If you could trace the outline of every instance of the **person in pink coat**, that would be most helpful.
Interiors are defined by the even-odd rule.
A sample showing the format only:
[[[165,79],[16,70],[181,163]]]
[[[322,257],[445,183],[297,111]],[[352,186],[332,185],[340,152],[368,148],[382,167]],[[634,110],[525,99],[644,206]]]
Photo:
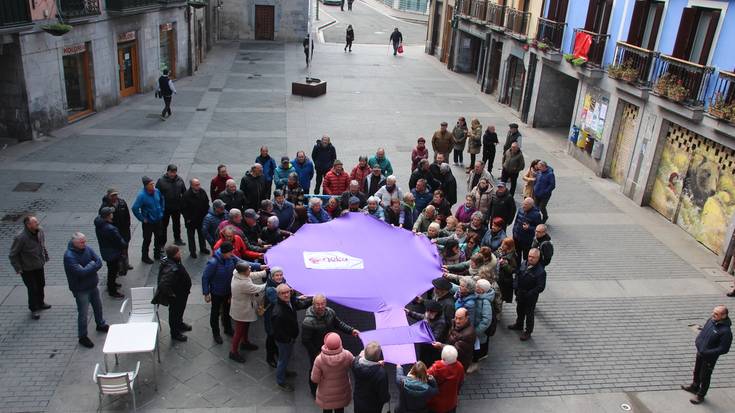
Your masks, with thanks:
[[[325,336],[321,352],[315,360],[311,375],[311,381],[317,384],[316,403],[325,412],[343,413],[345,407],[351,403],[352,390],[349,373],[354,357],[351,353],[343,348],[340,336],[332,332]]]

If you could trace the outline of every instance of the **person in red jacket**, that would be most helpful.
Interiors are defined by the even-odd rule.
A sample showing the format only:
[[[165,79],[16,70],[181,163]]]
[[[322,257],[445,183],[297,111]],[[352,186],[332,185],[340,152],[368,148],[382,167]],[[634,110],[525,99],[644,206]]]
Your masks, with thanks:
[[[213,251],[217,250],[223,242],[230,242],[233,246],[233,255],[244,260],[254,261],[258,260],[262,261],[263,253],[253,251],[248,248],[247,245],[239,235],[235,234],[235,229],[231,226],[227,226],[220,231],[220,239],[214,244]]]
[[[234,179],[228,174],[227,167],[223,164],[219,164],[217,170],[217,175],[211,180],[210,187],[210,196],[212,200],[218,199],[220,194],[225,191],[226,187],[226,182],[230,179]]]
[[[435,379],[438,386],[438,393],[428,401],[427,406],[432,413],[452,413],[456,411],[458,403],[458,394],[464,379],[464,368],[461,363],[457,359],[458,354],[456,347],[447,345],[442,348],[441,359],[437,361],[428,369],[427,373]]]
[[[334,163],[333,168],[325,175],[322,187],[324,195],[335,195],[339,196],[349,188],[349,184],[351,180],[349,174],[344,171],[342,162],[337,159]]]

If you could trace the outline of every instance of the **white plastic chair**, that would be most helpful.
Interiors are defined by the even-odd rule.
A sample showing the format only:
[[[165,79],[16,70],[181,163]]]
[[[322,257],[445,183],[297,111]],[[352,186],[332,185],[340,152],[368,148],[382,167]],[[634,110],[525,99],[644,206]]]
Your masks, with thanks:
[[[151,302],[154,296],[154,287],[139,287],[130,289],[130,298],[123,301],[120,311],[123,315],[129,302],[130,304],[130,309],[128,316],[127,323],[150,322],[158,322],[160,331],[160,322],[157,310],[157,305],[152,304]]]
[[[117,396],[130,394],[133,402],[133,410],[137,411],[136,401],[134,387],[135,380],[138,375],[140,366],[140,361],[138,361],[135,370],[130,372],[108,373],[104,374],[100,372],[100,366],[97,362],[93,375],[93,381],[98,385],[99,391],[99,403],[98,410],[102,410],[102,401],[104,395]]]

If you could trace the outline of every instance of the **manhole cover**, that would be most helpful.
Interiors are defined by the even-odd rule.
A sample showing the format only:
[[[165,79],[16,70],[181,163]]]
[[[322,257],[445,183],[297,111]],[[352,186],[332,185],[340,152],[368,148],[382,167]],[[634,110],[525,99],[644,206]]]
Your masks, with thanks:
[[[196,111],[202,111],[200,112],[207,111],[207,108],[196,108]]]
[[[43,185],[43,183],[29,182],[20,182],[13,190],[13,192],[37,192],[39,188]]]
[[[223,88],[209,88],[208,91],[213,92],[222,92],[223,90]]]
[[[17,214],[7,214],[3,216],[0,220],[0,221],[5,222],[17,222],[21,220],[25,215],[26,214],[19,214],[15,213]]]

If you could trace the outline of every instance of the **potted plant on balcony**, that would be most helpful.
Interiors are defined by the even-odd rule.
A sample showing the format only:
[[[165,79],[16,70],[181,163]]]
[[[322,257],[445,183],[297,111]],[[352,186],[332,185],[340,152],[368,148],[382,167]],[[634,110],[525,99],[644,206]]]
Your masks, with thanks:
[[[634,67],[633,66],[628,64],[624,64],[621,68],[620,72],[620,76],[624,81],[631,82],[637,80],[638,76],[638,70]]]
[[[688,94],[688,90],[683,86],[683,81],[679,80],[671,83],[668,87],[666,94],[670,99],[676,102],[683,102]]]
[[[612,64],[607,67],[608,78],[609,77],[613,79],[619,79],[621,78],[621,74],[623,69],[621,65],[617,64]]]
[[[563,56],[564,60],[571,63],[574,58],[575,58],[574,54],[570,53],[565,53]]]
[[[540,41],[536,44],[537,49],[543,52],[546,52],[550,47],[547,43]]]
[[[716,118],[730,122],[731,121],[735,120],[735,103],[727,103],[721,93],[717,92],[708,109],[709,114]]]
[[[576,57],[571,61],[572,65],[573,65],[578,67],[584,65],[587,61],[587,59],[583,57]]]
[[[41,29],[50,34],[54,36],[62,36],[72,30],[72,26],[61,22],[51,23],[53,24],[41,25]]]
[[[661,75],[654,86],[654,92],[658,95],[662,96],[666,96],[668,88],[669,88],[670,84],[676,83],[674,78],[670,73],[666,73]]]

